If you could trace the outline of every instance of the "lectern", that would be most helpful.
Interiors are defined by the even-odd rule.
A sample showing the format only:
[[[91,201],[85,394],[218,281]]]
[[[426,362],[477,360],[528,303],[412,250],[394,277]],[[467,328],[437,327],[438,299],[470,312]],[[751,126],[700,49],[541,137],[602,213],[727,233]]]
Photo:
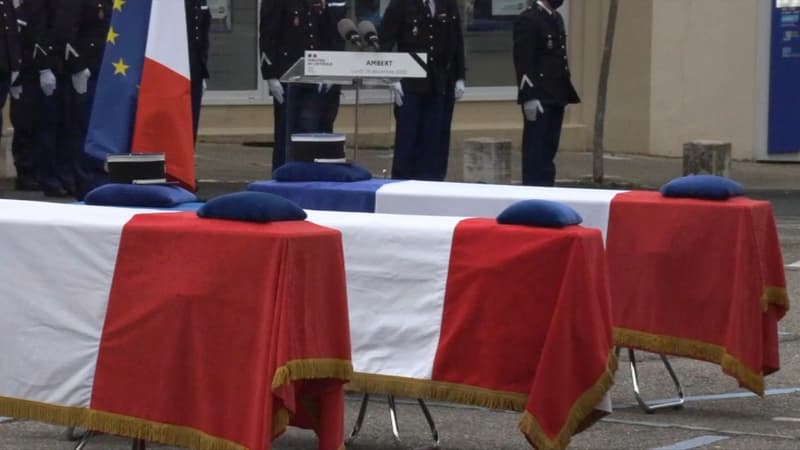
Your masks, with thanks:
[[[367,87],[376,88],[389,86],[402,78],[426,78],[427,53],[362,52],[340,51],[318,51],[308,50],[279,80],[285,83],[297,83],[314,84],[325,83],[355,87],[355,97],[354,146],[353,160],[356,160],[359,147],[359,121],[360,89]]]

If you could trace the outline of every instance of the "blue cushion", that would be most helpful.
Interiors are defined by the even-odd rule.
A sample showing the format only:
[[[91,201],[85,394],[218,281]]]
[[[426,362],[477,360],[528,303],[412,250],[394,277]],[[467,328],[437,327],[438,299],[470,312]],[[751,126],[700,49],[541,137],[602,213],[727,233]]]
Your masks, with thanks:
[[[744,189],[741,184],[728,178],[712,175],[691,175],[674,179],[662,186],[660,190],[661,194],[666,197],[682,197],[721,200],[727,199],[733,196],[739,196],[744,195]]]
[[[276,169],[273,173],[273,179],[279,181],[330,181],[347,182],[368,180],[372,178],[371,173],[366,169],[358,165],[354,164],[320,163],[304,162],[289,162]]]
[[[177,185],[149,184],[119,184],[113,183],[99,186],[86,194],[84,198],[85,203],[91,205],[116,206],[145,207],[170,207],[189,202],[197,202],[198,198],[191,192]]]
[[[498,223],[503,224],[522,225],[559,228],[571,225],[576,225],[582,223],[582,217],[572,208],[565,204],[553,201],[532,199],[518,202],[513,204],[500,213],[497,218]]]
[[[287,221],[296,220],[304,220],[307,216],[304,210],[294,203],[277,195],[261,192],[248,191],[229,194],[216,197],[210,200],[197,210],[197,215],[202,218],[210,218],[257,222]]]

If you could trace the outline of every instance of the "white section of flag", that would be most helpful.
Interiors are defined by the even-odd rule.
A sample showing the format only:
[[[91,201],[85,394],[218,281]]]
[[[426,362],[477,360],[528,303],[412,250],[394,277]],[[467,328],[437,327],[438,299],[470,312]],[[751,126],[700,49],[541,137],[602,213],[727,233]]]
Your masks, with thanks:
[[[356,372],[431,380],[434,360],[439,341],[451,247],[454,230],[461,218],[316,211],[307,210],[309,221],[342,231],[344,249],[350,322],[353,365]]]
[[[0,263],[4,269],[0,276],[0,395],[62,406],[89,407],[97,358],[122,230],[134,214],[166,211],[0,200]],[[436,351],[438,347],[453,234],[461,218],[309,211],[309,221],[340,230],[342,234],[346,269],[354,369],[359,372],[431,380]]]
[[[375,213],[406,214],[423,214],[444,216],[495,217],[506,208],[512,204],[522,200],[535,199],[555,201],[569,205],[581,215],[585,227],[599,228],[606,239],[611,201],[618,194],[627,191],[613,190],[522,186],[443,182],[406,181],[383,185],[376,193]]]
[[[186,16],[184,2],[173,0],[152,0],[145,56],[150,59],[157,62],[190,80]]]
[[[63,406],[89,407],[98,352],[122,229],[132,216],[146,210],[57,204],[53,203],[0,200],[0,267],[4,267],[0,274],[0,395]]]

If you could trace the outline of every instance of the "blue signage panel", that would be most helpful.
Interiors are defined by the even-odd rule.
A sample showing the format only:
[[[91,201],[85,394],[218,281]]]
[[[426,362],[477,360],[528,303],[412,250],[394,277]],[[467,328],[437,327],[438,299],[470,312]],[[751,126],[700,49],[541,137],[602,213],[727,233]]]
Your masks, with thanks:
[[[773,0],[771,47],[770,87],[768,154],[800,153],[800,2],[792,0]]]

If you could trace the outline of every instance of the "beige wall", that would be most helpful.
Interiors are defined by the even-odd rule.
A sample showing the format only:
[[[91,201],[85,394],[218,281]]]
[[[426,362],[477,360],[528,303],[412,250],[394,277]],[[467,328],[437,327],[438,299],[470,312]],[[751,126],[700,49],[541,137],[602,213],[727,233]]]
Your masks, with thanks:
[[[650,90],[652,7],[654,0],[621,0],[617,22],[616,38],[612,56],[612,67],[608,87],[605,129],[605,148],[610,151],[629,153],[647,153],[650,145]],[[561,150],[591,151],[596,106],[599,75],[609,4],[608,0],[571,0],[569,48],[573,82],[582,100],[581,104],[569,106]]]
[[[650,131],[650,151],[655,154],[677,156],[681,155],[683,142],[696,139],[717,139],[733,142],[734,158],[751,159],[754,154],[753,144],[756,121],[754,113],[756,100],[755,81],[756,74],[757,12],[759,0],[654,0],[653,5],[652,59],[652,92]]]
[[[617,20],[617,32],[612,57],[612,69],[609,77],[605,148],[618,152],[631,153],[647,153],[650,145],[650,115],[651,101],[650,82],[652,73],[651,42],[649,36],[653,21],[653,0],[622,0],[620,4],[619,14]]]
[[[639,153],[680,157],[684,142],[697,139],[712,139],[732,141],[736,159],[752,159],[754,155],[753,143],[757,119],[754,106],[756,102],[756,52],[758,25],[757,14],[760,0],[621,0],[608,89],[605,136],[605,148],[610,152]],[[597,87],[609,0],[572,0],[570,47],[574,81],[584,101],[570,113],[570,122],[586,130],[583,148],[590,149],[596,103]]]

